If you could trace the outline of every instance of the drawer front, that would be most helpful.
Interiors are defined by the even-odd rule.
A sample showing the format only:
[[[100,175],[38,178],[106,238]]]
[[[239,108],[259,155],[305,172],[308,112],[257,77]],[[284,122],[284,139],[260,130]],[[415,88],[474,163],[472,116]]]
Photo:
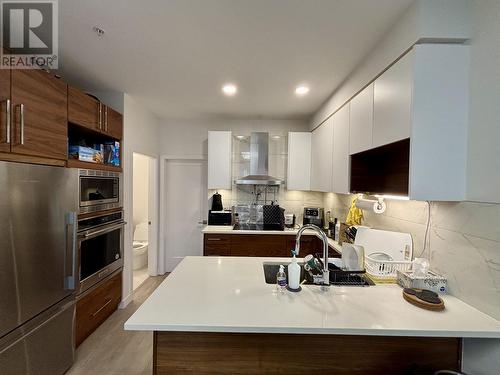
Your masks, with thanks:
[[[230,256],[231,254],[229,245],[223,244],[218,245],[206,244],[204,247],[204,255],[207,256]]]
[[[231,256],[244,256],[267,257],[282,257],[286,256],[286,236],[282,235],[264,235],[234,235],[231,244]]]
[[[116,310],[121,300],[122,280],[122,272],[105,281],[95,289],[90,292],[77,301],[76,310],[75,339],[77,347]]]
[[[233,235],[225,235],[209,234],[205,234],[204,237],[204,243],[207,245],[211,245],[228,244],[228,246],[231,242],[231,236]]]

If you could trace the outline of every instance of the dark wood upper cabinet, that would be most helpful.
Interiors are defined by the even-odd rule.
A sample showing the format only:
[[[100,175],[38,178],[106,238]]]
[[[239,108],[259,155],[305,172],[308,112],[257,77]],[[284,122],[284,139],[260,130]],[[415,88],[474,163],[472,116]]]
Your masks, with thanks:
[[[102,126],[103,112],[103,106],[99,101],[80,90],[70,86],[68,89],[68,122],[70,122],[93,130],[100,131]]]
[[[123,115],[111,108],[106,106],[105,109],[105,130],[108,135],[118,140],[121,140],[123,136]]]
[[[350,184],[352,193],[389,194],[402,195],[407,196],[409,191],[409,174],[410,152],[410,139],[406,139],[369,150],[358,153],[351,156],[351,180]]]
[[[68,92],[68,122],[87,128],[120,141],[123,136],[123,118],[122,114],[103,104],[95,98],[74,87],[69,87]]]
[[[10,116],[10,103],[11,79],[10,75],[11,73],[9,69],[0,69],[0,152],[10,152],[11,147],[10,143],[11,137]]]
[[[25,70],[19,69],[11,71],[12,126],[12,135],[11,152],[19,154],[54,159],[67,160],[67,84],[48,73],[42,70]]]

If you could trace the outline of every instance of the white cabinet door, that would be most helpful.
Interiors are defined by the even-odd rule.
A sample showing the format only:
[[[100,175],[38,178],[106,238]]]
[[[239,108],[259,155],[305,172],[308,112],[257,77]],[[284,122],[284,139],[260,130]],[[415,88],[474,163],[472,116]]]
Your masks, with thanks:
[[[350,105],[348,104],[334,114],[333,119],[333,192],[347,194],[349,193],[350,173],[349,136],[349,119]]]
[[[418,45],[414,47],[414,88],[413,92],[410,167],[410,198],[417,200],[446,201],[460,201],[466,199],[466,191],[468,138],[469,66],[469,46],[436,44],[434,45]],[[483,186],[491,181],[483,180],[473,181]],[[491,173],[493,180],[499,173]],[[492,136],[485,133],[485,137]]]
[[[360,152],[368,150],[372,148],[373,120],[374,87],[374,83],[373,82],[350,101],[350,124],[349,151],[350,155]]]
[[[231,131],[208,131],[208,189],[232,189],[232,171],[231,166],[232,156],[232,136]]]
[[[374,114],[373,137],[373,148],[392,143],[410,137],[411,110],[412,90],[412,72],[413,52],[410,52],[398,61],[378,78],[375,80],[374,89]]]
[[[331,116],[330,118],[312,132],[311,152],[311,190],[315,191],[328,192],[332,190],[332,155],[333,145],[333,120]]]
[[[288,132],[288,157],[287,180],[287,190],[310,190],[311,174],[311,144],[312,136],[311,132]]]

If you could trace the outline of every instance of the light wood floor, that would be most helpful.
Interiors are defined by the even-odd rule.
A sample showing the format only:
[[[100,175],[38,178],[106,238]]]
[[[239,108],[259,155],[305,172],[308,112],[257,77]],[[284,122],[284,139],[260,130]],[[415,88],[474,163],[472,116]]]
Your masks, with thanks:
[[[134,291],[134,299],[125,309],[117,311],[111,316],[90,336],[80,345],[76,352],[75,363],[66,374],[68,375],[133,374],[152,374],[152,359],[153,341],[152,332],[124,331],[123,326],[126,321],[163,280],[167,276],[149,277],[140,287]]]

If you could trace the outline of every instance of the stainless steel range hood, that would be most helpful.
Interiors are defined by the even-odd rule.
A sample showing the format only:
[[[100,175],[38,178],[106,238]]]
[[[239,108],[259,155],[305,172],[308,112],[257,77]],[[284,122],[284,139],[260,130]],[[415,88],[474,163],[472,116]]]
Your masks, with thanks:
[[[269,134],[265,132],[255,132],[251,134],[250,147],[250,174],[235,181],[236,185],[280,185],[284,183],[284,181],[268,175]]]

